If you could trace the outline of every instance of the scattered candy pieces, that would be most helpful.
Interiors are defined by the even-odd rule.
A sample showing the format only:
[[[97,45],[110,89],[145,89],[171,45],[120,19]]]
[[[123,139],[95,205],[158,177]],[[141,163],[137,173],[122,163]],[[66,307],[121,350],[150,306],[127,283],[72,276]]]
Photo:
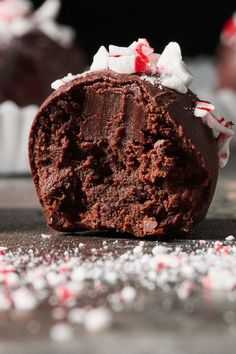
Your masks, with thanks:
[[[37,309],[43,303],[48,303],[52,320],[56,322],[50,330],[50,336],[54,341],[63,342],[74,339],[74,325],[80,326],[90,332],[97,332],[109,329],[113,325],[115,313],[128,308],[139,311],[145,308],[145,300],[151,291],[161,290],[165,299],[163,303],[163,308],[169,309],[171,304],[168,294],[175,295],[180,301],[184,301],[197,293],[203,294],[210,292],[212,297],[220,295],[226,299],[236,295],[236,244],[228,242],[235,239],[233,235],[229,235],[222,241],[213,241],[200,240],[193,243],[194,247],[188,248],[155,242],[150,249],[150,243],[142,241],[137,243],[133,248],[120,247],[119,240],[104,241],[93,247],[96,251],[88,255],[87,245],[80,243],[70,250],[66,250],[56,256],[52,253],[46,259],[41,257],[38,250],[29,249],[25,251],[20,249],[13,251],[6,249],[4,253],[0,254],[0,312],[13,309],[19,311],[31,311]],[[40,329],[40,323],[27,327],[31,333],[37,333]],[[115,253],[118,246],[120,253]],[[191,307],[185,311],[192,312]]]
[[[122,300],[127,303],[133,302],[137,295],[137,293],[135,289],[136,288],[134,288],[130,286],[125,286],[127,287],[124,287],[121,291],[120,295]]]
[[[59,324],[55,324],[50,330],[50,336],[53,341],[58,342],[68,342],[74,339],[74,331],[73,327],[66,323],[57,323]]]
[[[236,238],[232,235],[230,235],[226,237],[225,240],[230,241],[234,241],[235,239]]]
[[[51,237],[51,235],[49,234],[41,234],[42,238],[45,239],[50,239]]]
[[[165,48],[161,55],[154,53],[154,49],[149,44],[145,38],[139,38],[138,41],[133,42],[129,47],[120,47],[112,45],[109,46],[109,50],[108,52],[104,46],[101,46],[93,58],[93,62],[90,68],[92,70],[96,70],[109,69],[121,74],[143,73],[150,76],[159,77],[159,80],[162,85],[170,88],[182,93],[186,93],[188,88],[192,81],[193,77],[185,64],[182,60],[181,50],[178,44],[174,42],[170,42]]]
[[[112,316],[111,311],[104,307],[99,307],[94,309],[93,309],[86,313],[84,319],[83,324],[86,330],[90,332],[99,332],[105,330],[106,330],[111,327],[112,323]]]

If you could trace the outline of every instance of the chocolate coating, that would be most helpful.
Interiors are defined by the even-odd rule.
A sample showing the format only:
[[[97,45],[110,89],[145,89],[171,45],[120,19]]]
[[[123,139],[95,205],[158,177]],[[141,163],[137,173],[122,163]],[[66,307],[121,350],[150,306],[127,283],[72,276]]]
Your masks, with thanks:
[[[0,102],[7,100],[11,100],[20,106],[25,106],[31,104],[41,104],[51,92],[50,84],[59,77],[63,77],[69,72],[81,72],[85,66],[84,56],[81,50],[75,46],[68,48],[63,47],[39,31],[33,31],[23,36],[14,39],[5,47],[0,47]]]
[[[185,94],[181,94],[173,90],[149,83],[137,75],[118,74],[108,70],[89,73],[72,81],[53,93],[42,105],[33,123],[29,141],[29,155],[34,183],[49,226],[60,231],[73,231],[114,229],[119,232],[127,232],[140,237],[150,235],[160,235],[181,230],[188,231],[198,222],[204,218],[214,194],[218,172],[218,159],[216,142],[210,129],[193,115],[195,95],[190,91]]]

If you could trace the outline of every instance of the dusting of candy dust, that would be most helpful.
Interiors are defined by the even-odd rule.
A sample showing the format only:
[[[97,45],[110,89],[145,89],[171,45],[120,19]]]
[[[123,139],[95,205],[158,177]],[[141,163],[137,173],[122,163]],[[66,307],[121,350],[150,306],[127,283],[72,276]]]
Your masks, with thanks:
[[[75,336],[75,324],[89,332],[97,332],[107,330],[113,326],[116,320],[116,313],[128,309],[135,311],[144,311],[152,293],[156,291],[164,294],[165,302],[163,309],[168,307],[167,301],[175,297],[180,303],[196,295],[203,298],[211,294],[212,298],[220,295],[224,299],[233,298],[236,302],[236,245],[234,235],[228,235],[223,242],[218,241],[196,240],[189,244],[184,243],[183,247],[167,243],[142,241],[131,247],[129,242],[117,240],[110,239],[99,242],[91,247],[86,243],[78,242],[78,246],[62,252],[52,252],[41,255],[40,249],[24,249],[11,250],[3,245],[0,248],[0,311],[20,311],[29,312],[36,311],[43,304],[50,307],[49,311],[52,323],[49,335],[53,341],[64,342],[72,340]],[[32,333],[40,332],[41,324],[37,319],[33,319],[27,328]],[[43,244],[51,241],[55,236],[42,234]]]

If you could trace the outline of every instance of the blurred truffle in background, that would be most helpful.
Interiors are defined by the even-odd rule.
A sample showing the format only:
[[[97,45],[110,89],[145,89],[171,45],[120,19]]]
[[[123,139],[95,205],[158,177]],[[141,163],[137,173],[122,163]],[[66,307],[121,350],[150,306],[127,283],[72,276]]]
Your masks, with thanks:
[[[33,119],[37,111],[38,107],[51,92],[51,83],[59,77],[63,77],[69,72],[79,73],[85,69],[85,56],[83,52],[75,42],[76,36],[75,30],[71,27],[59,24],[56,19],[60,12],[61,6],[60,0],[45,0],[36,10],[30,0],[0,0],[0,138],[0,173],[8,174],[29,172],[27,146],[29,130]]]
[[[217,72],[218,76],[218,88],[226,88],[231,89],[236,92],[236,11],[231,18],[227,20],[222,30],[220,38],[220,44],[218,50]]]
[[[33,103],[40,104],[48,96],[51,91],[50,83],[57,78],[65,75],[69,72],[82,72],[85,66],[85,58],[81,49],[74,43],[75,39],[75,31],[70,27],[59,24],[55,22],[60,10],[60,0],[46,0],[38,9],[34,11],[32,4],[29,0],[1,0],[0,5],[0,102],[7,100],[11,100],[20,106],[25,106]]]

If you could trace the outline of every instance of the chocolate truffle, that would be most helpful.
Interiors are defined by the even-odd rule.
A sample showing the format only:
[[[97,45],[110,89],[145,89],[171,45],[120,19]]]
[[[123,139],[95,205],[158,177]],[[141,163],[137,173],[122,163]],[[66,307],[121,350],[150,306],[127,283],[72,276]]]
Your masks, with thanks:
[[[108,62],[104,46],[95,57],[92,68],[99,67],[116,66],[117,72],[109,69],[97,70],[59,80],[53,86],[58,88],[42,105],[33,123],[29,141],[29,155],[34,183],[49,226],[57,230],[67,232],[89,230],[115,230],[122,233],[129,233],[138,237],[162,235],[172,232],[191,230],[192,226],[204,218],[213,196],[217,180],[219,159],[217,149],[217,143],[212,131],[198,116],[198,111],[206,111],[203,103],[196,105],[197,97],[185,87],[188,76],[181,61],[176,61],[172,75],[162,77],[161,71],[173,56],[173,45],[178,52],[178,47],[174,44],[160,57],[156,56],[159,64],[158,71],[154,74],[146,74],[153,64],[148,53],[149,62],[141,63],[144,57],[118,54],[127,51],[122,48],[117,55],[110,55],[113,64]],[[174,72],[180,72],[179,81],[173,77]],[[140,54],[147,53],[146,47]],[[178,90],[166,86],[176,86]],[[123,73],[130,71],[134,73]]]
[[[46,97],[50,94],[50,83],[59,76],[65,75],[69,72],[81,72],[85,66],[85,61],[83,51],[74,43],[75,33],[72,28],[58,24],[55,20],[60,10],[60,0],[46,0],[41,7],[32,12],[31,2],[27,0],[3,0],[0,3],[0,95],[0,103],[9,100],[21,107],[33,104],[41,104]]]

